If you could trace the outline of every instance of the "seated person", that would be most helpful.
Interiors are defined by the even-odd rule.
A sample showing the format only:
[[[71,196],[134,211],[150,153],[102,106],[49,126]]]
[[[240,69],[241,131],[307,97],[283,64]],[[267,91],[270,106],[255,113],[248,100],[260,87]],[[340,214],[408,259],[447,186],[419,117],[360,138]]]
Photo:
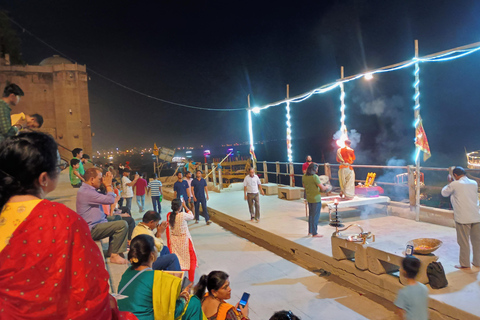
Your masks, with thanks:
[[[128,258],[132,265],[124,273],[118,287],[118,293],[127,297],[118,300],[118,305],[120,310],[133,312],[139,320],[170,319],[178,319],[183,314],[192,313],[201,314],[201,308],[197,305],[193,304],[189,306],[191,284],[181,291],[182,279],[173,275],[160,271],[156,271],[152,270],[152,266],[157,257],[157,253],[154,240],[152,236],[145,234],[141,234],[133,238],[128,254]],[[195,307],[199,310],[190,310]],[[197,316],[197,319],[202,319]]]
[[[110,256],[110,262],[118,264],[127,264],[126,260],[120,256],[127,248],[128,225],[124,220],[108,221],[101,205],[112,205],[115,201],[115,195],[112,188],[112,176],[108,171],[102,179],[102,171],[97,168],[90,168],[85,173],[85,181],[78,191],[76,203],[77,213],[85,219],[90,229],[92,238],[96,241],[107,237],[110,238],[109,248]],[[97,191],[101,186],[102,182],[106,186],[107,195],[102,194]]]
[[[85,182],[84,178],[82,177],[78,171],[78,170],[80,166],[80,160],[76,159],[71,159],[70,164],[72,168],[72,170],[70,172],[70,180],[72,187],[76,188],[80,188],[80,187],[82,184],[82,182]]]
[[[181,269],[178,258],[175,254],[171,254],[168,247],[164,244],[161,235],[165,232],[167,225],[167,221],[160,223],[160,216],[157,212],[150,210],[145,213],[142,221],[137,225],[133,231],[132,237],[134,238],[141,234],[146,234],[151,236],[154,240],[157,251],[160,252],[160,256],[158,258],[153,264],[153,269],[156,270],[181,271]]]
[[[231,289],[228,274],[222,271],[213,271],[206,275],[202,275],[195,289],[195,295],[202,300],[202,309],[208,320],[248,320],[249,307],[248,309],[248,302],[245,307],[239,306],[239,303],[235,306],[226,303],[225,300],[231,299]],[[240,312],[236,311],[238,307],[242,311]],[[205,293],[207,289],[209,293]]]
[[[404,276],[407,278],[407,285],[400,290],[394,303],[397,308],[396,312],[400,319],[405,320],[426,320],[429,318],[428,313],[428,289],[424,284],[420,283],[415,280],[420,268],[421,262],[418,258],[411,256],[407,256],[402,262]]]
[[[102,205],[102,209],[105,214],[108,221],[123,220],[127,222],[128,226],[128,245],[132,238],[132,233],[136,225],[135,221],[131,215],[130,211],[127,207],[117,208],[117,206],[120,196],[116,193],[114,188],[114,192],[116,196],[114,204],[108,205],[106,204]],[[102,184],[98,191],[103,194],[107,194],[106,187]]]
[[[11,115],[11,119],[12,125],[21,125],[22,129],[20,130],[28,130],[37,129],[42,127],[44,121],[43,117],[39,114],[26,115],[25,113],[21,113],[17,114],[13,114]]]
[[[27,132],[8,138],[0,144],[0,207],[2,223],[0,223],[0,298],[0,319],[134,319],[118,314],[118,310],[110,300],[108,280],[109,276],[97,246],[91,238],[86,222],[63,204],[44,199],[48,194],[56,189],[59,179],[61,161],[56,141],[49,135],[38,132]]]
[[[288,311],[282,310],[284,311],[279,311],[274,313],[274,315],[268,320],[300,320],[300,318],[293,314],[292,311]]]

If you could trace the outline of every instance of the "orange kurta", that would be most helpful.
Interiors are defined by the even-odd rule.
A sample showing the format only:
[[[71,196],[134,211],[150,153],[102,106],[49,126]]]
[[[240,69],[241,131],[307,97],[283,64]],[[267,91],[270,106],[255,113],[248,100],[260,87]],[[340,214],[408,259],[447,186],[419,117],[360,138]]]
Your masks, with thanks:
[[[337,160],[341,165],[340,164],[340,169],[348,167],[351,169],[353,168],[350,165],[354,163],[355,159],[355,154],[353,149],[348,147],[344,147],[337,150]]]

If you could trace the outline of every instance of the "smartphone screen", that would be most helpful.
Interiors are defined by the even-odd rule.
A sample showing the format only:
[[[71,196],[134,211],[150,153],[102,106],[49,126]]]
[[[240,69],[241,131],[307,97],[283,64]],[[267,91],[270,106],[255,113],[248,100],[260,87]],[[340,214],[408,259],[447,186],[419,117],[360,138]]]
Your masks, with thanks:
[[[239,304],[244,308],[247,303],[250,296],[250,294],[246,292],[244,292],[241,299]],[[237,308],[237,311],[241,312],[240,308]]]

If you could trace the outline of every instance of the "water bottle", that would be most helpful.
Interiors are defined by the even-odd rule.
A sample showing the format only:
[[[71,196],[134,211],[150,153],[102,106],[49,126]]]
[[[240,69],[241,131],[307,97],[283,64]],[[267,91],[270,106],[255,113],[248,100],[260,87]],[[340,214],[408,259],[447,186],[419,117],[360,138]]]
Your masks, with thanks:
[[[184,202],[184,198],[183,195],[180,195],[180,199],[182,203]]]

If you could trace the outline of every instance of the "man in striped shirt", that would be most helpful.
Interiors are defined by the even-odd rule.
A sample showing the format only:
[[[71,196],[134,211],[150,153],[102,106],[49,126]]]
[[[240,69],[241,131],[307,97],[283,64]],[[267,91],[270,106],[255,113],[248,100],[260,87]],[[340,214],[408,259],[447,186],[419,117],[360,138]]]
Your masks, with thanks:
[[[162,195],[163,198],[162,188],[162,184],[157,175],[156,173],[155,175],[155,179],[150,182],[149,183],[147,192],[151,192],[151,197],[154,210],[156,212],[160,214],[161,212],[161,205],[160,196]],[[158,207],[158,212],[157,209],[157,205]]]

